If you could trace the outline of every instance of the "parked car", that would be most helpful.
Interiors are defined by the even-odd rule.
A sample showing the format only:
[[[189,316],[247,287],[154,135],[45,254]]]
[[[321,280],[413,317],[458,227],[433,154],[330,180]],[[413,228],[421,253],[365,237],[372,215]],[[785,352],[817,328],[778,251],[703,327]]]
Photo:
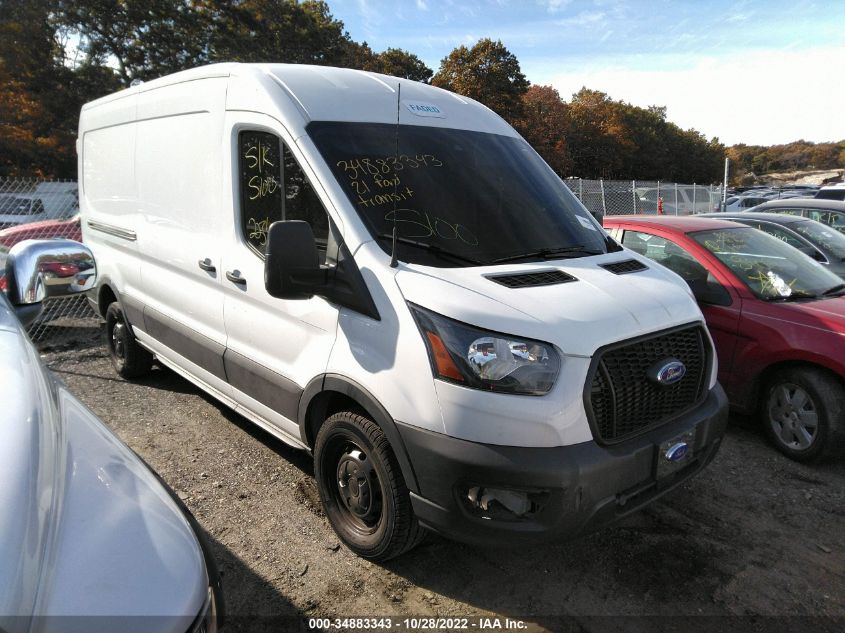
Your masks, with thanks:
[[[748,210],[753,212],[779,213],[802,216],[826,224],[841,233],[845,233],[845,202],[834,200],[827,200],[815,198],[799,198],[784,200],[770,200]]]
[[[8,193],[0,194],[0,229],[25,224],[46,220],[65,219],[70,217],[78,212],[78,199],[74,188],[73,193],[66,191],[61,192],[21,193],[14,194]]]
[[[736,196],[725,199],[725,212],[731,212],[749,209],[768,201],[769,197],[763,197],[754,195],[756,196]]]
[[[658,197],[663,199],[663,213],[669,215],[685,215],[709,212],[716,197],[712,197],[707,187],[700,186],[680,185],[676,186],[671,184],[664,187],[636,187],[636,194],[639,199],[638,208],[647,213],[657,213]]]
[[[69,239],[81,242],[82,236],[78,214],[70,218],[59,220],[48,220],[21,224],[0,230],[0,246],[10,248],[20,241],[31,239],[52,239],[56,238]]]
[[[713,217],[742,223],[764,231],[801,251],[829,268],[830,271],[845,279],[845,235],[819,222],[800,216],[795,216],[787,214],[744,212],[742,213],[727,213],[705,214],[701,217]]]
[[[766,233],[744,225],[715,218],[689,218],[630,216],[615,216],[604,219],[612,236],[634,251],[659,262],[682,277],[690,285],[705,316],[719,357],[719,381],[725,388],[733,407],[747,413],[757,412],[769,437],[778,449],[793,460],[804,461],[845,452],[845,305],[843,280],[797,250]]]
[[[828,200],[845,201],[845,184],[840,183],[838,184],[829,186],[821,187],[815,195],[815,198],[819,200]]]
[[[317,485],[327,519],[345,546],[366,559],[387,560],[417,545],[427,527],[448,536],[494,546],[565,538],[593,529],[637,509],[705,467],[717,452],[726,423],[726,398],[716,382],[713,350],[700,311],[683,283],[668,271],[649,266],[617,245],[531,147],[502,119],[475,101],[420,83],[350,69],[278,64],[228,64],[197,68],[142,84],[83,106],[79,128],[82,231],[103,272],[91,300],[104,317],[113,364],[124,378],[140,377],[158,359],[286,443],[313,452]],[[487,340],[500,353],[483,367],[471,360]],[[185,147],[203,160],[185,161]]]
[[[35,630],[100,632],[129,631],[207,633],[217,630],[218,609],[222,607],[221,584],[216,568],[186,508],[153,472],[45,368],[22,326],[36,318],[46,293],[41,270],[73,264],[77,271],[71,292],[82,292],[94,284],[96,269],[90,251],[79,243],[55,240],[22,242],[12,248],[7,265],[11,284],[6,293],[0,293],[0,397],[0,551],[0,630],[12,632]]]

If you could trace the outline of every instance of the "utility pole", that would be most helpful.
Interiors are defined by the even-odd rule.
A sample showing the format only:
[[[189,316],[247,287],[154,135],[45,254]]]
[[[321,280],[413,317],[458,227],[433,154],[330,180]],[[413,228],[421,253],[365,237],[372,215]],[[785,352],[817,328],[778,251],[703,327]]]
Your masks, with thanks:
[[[730,160],[727,156],[725,159],[724,175],[722,196],[721,207],[721,211],[724,212],[725,210],[726,193],[729,175],[729,166]]]

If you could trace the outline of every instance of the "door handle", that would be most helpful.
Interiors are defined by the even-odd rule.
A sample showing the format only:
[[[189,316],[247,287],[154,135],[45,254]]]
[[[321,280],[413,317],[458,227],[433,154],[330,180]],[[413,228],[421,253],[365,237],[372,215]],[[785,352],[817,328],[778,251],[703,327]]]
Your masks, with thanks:
[[[216,268],[211,262],[210,258],[206,258],[198,261],[199,268],[205,271],[213,273],[216,272]]]
[[[241,285],[246,285],[246,279],[243,277],[241,277],[239,271],[231,271],[226,271],[226,277],[230,282]],[[233,274],[236,272],[239,274]]]

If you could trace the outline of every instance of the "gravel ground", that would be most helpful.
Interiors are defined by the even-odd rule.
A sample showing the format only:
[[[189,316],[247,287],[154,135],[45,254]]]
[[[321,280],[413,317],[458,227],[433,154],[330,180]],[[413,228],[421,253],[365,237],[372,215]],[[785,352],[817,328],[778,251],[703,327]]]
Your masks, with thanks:
[[[746,420],[733,418],[721,452],[707,470],[648,508],[621,523],[577,541],[522,550],[472,548],[430,534],[421,547],[382,566],[363,561],[341,546],[321,512],[310,457],[281,443],[167,369],[157,369],[144,380],[130,384],[115,375],[105,350],[89,332],[87,341],[77,341],[73,348],[41,352],[46,363],[60,379],[178,492],[210,538],[221,570],[230,618],[226,630],[308,630],[308,617],[390,616],[394,619],[425,616],[466,617],[476,631],[484,624],[483,617],[518,618],[531,630],[748,630],[845,630],[845,461],[806,466],[789,461],[767,445],[760,433]]]

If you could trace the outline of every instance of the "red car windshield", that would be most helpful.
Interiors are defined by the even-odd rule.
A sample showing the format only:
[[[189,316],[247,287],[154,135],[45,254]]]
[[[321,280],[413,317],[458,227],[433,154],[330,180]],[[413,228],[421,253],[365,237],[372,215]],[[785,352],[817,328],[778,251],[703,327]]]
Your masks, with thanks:
[[[690,237],[709,251],[733,272],[758,298],[769,301],[820,297],[826,292],[842,286],[842,279],[793,247],[762,231],[748,227],[704,231],[691,233]]]

